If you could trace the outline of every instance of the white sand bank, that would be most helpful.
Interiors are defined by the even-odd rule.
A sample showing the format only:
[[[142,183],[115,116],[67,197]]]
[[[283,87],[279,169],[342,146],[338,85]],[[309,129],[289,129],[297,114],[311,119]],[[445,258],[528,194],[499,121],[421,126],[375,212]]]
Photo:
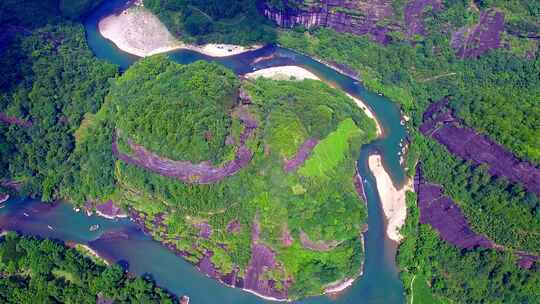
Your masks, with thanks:
[[[261,69],[250,73],[245,74],[245,77],[252,79],[260,77],[269,78],[275,80],[296,80],[300,81],[306,79],[320,80],[320,78],[313,73],[306,69],[298,66],[294,66],[280,66]]]
[[[90,255],[101,261],[107,265],[110,265],[110,263],[104,258],[99,255],[99,253],[87,245],[78,243],[78,244],[74,245],[77,247],[82,249],[81,250],[85,251]]]
[[[387,219],[387,234],[390,239],[397,242],[401,241],[402,237],[399,232],[400,228],[404,225],[406,217],[406,205],[405,196],[406,191],[412,189],[410,181],[401,189],[397,189],[394,185],[389,175],[384,168],[382,164],[382,160],[381,156],[377,154],[369,155],[368,164],[369,162],[369,168],[375,176],[378,191],[384,213]]]
[[[330,284],[330,285],[326,287],[324,293],[327,294],[332,294],[339,293],[343,291],[349,287],[354,283],[355,279],[354,278],[350,278],[345,280],[334,284]]]
[[[382,134],[382,129],[379,122],[372,111],[361,99],[354,97],[351,95],[345,92],[345,94],[355,102],[364,112],[367,116],[375,121],[377,137],[381,136]]]
[[[233,45],[219,44],[208,44],[199,46],[184,44],[173,36],[159,19],[159,18],[147,9],[139,5],[134,5],[124,10],[117,14],[112,14],[100,20],[98,27],[102,36],[111,41],[120,49],[126,52],[140,57],[144,57],[179,49],[187,49],[196,51],[212,57],[223,57],[235,55],[262,47],[258,45],[250,47],[245,47]]]
[[[276,80],[296,80],[300,81],[305,79],[322,80],[316,75],[307,69],[297,66],[290,65],[292,66],[285,66],[273,67],[262,69],[243,75],[248,78],[253,79],[260,77],[270,78]],[[357,105],[367,116],[375,121],[377,131],[377,136],[382,136],[382,129],[379,123],[371,109],[361,100],[345,92],[344,92],[347,96],[353,100]]]

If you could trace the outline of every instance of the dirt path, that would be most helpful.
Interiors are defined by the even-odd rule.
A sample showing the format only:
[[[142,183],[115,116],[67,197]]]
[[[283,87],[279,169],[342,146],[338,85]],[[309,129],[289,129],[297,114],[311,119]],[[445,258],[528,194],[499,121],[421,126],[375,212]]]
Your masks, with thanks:
[[[416,273],[413,277],[413,280],[412,278],[410,286],[411,292],[411,299],[410,304],[413,304],[414,302],[414,292],[413,287],[414,285],[414,281],[416,277]]]

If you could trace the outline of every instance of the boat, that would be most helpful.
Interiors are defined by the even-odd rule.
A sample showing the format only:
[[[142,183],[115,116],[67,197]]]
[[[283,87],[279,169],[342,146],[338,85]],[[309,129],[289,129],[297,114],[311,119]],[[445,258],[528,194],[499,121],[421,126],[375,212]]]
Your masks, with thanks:
[[[94,224],[96,225],[93,225],[89,227],[89,231],[93,232],[94,231],[98,230],[100,228],[99,224]]]

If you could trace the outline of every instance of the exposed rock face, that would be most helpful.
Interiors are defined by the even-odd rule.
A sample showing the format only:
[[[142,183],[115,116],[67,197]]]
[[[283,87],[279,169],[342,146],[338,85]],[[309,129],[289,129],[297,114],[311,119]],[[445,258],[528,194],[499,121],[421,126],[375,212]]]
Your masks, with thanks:
[[[462,28],[452,34],[451,46],[456,50],[456,55],[461,58],[470,58],[477,57],[492,49],[500,48],[501,44],[501,32],[503,32],[505,23],[503,13],[493,9],[492,9],[481,12],[478,24],[471,28]]]
[[[310,138],[303,143],[295,155],[290,159],[285,161],[283,165],[284,172],[292,172],[297,170],[300,166],[304,164],[305,160],[309,157],[312,151],[318,143],[318,139]]]
[[[321,252],[323,252],[331,250],[337,246],[341,242],[335,240],[329,241],[315,241],[311,240],[307,234],[304,231],[300,230],[300,241],[303,247],[309,250]]]
[[[32,125],[33,124],[29,121],[12,116],[9,116],[1,112],[0,113],[0,123],[2,123],[10,125],[16,125],[24,127],[31,127]]]
[[[132,156],[118,151],[116,139],[116,134],[113,136],[112,149],[113,154],[119,159],[129,164],[136,165],[163,176],[171,177],[179,180],[185,183],[198,184],[205,184],[214,183],[235,174],[250,163],[253,155],[247,146],[247,142],[249,138],[253,137],[258,126],[257,120],[253,118],[245,106],[242,106],[237,109],[237,114],[239,118],[245,126],[244,130],[240,135],[240,142],[234,159],[218,167],[212,165],[207,161],[196,164],[186,161],[176,161],[162,157],[148,150],[144,147],[135,143],[128,139],[128,142],[133,152]]]
[[[6,202],[10,197],[10,195],[8,194],[1,194],[0,192],[0,204]]]
[[[428,224],[438,231],[441,238],[451,244],[458,247],[467,249],[475,247],[493,248],[492,242],[483,235],[479,235],[472,231],[469,224],[458,205],[453,202],[449,197],[443,195],[443,188],[439,185],[425,182],[420,167],[418,165],[414,185],[418,198],[418,206],[420,210],[420,224]]]
[[[211,225],[209,224],[205,221],[206,222],[203,222],[195,224],[196,228],[200,229],[199,230],[199,235],[201,238],[208,239],[210,238],[213,232]]]
[[[423,177],[421,167],[419,164],[416,171],[414,183],[414,188],[418,198],[417,202],[420,212],[420,224],[430,224],[438,233],[441,239],[457,247],[467,249],[479,247],[503,251],[507,250],[506,247],[495,243],[490,240],[484,235],[478,234],[473,231],[464,215],[458,205],[449,198],[443,194],[443,187],[437,184],[426,182]],[[517,264],[520,268],[527,269],[531,269],[534,264],[540,260],[540,256],[519,250],[515,252],[518,259]]]
[[[287,299],[287,294],[286,289],[289,284],[285,281],[283,285],[285,289],[279,291],[276,287],[276,282],[264,278],[264,274],[266,271],[276,269],[280,267],[277,262],[275,253],[266,245],[260,242],[260,226],[256,217],[252,227],[252,235],[251,256],[244,282],[244,288],[254,291],[262,295],[278,299]]]
[[[104,217],[113,219],[116,218],[123,218],[128,216],[124,213],[120,207],[116,206],[112,200],[108,200],[108,201],[102,204],[100,204],[96,206],[96,210],[98,214]]]
[[[540,169],[527,162],[519,160],[510,152],[503,147],[472,129],[464,125],[462,121],[455,117],[451,111],[446,107],[448,100],[444,99],[429,106],[423,117],[424,121],[419,130],[425,135],[433,138],[443,145],[453,154],[458,156],[463,159],[468,160],[477,165],[484,164],[488,166],[490,174],[497,176],[504,177],[513,182],[522,184],[527,190],[540,196]]]
[[[287,8],[279,9],[265,3],[262,9],[265,16],[274,21],[280,26],[289,28],[297,25],[301,25],[307,28],[311,28],[319,26],[329,27],[339,32],[346,32],[360,35],[369,34],[374,40],[384,44],[390,41],[390,37],[386,34],[392,29],[399,26],[391,21],[394,14],[390,1],[386,0],[316,0],[312,1],[290,0]],[[384,21],[384,25],[380,24]]]
[[[404,11],[404,18],[406,29],[407,36],[411,37],[416,34],[421,35],[426,35],[423,25],[423,16],[427,8],[431,7],[434,12],[440,11],[442,8],[441,0],[410,0],[406,5]]]

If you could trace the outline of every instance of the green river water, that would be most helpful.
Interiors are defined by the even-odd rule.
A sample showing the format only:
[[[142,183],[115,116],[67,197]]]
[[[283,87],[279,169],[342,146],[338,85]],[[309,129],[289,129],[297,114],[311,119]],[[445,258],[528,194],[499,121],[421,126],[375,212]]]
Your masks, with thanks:
[[[385,224],[374,178],[368,169],[367,158],[371,153],[382,154],[384,165],[396,185],[404,184],[405,176],[398,153],[402,150],[400,146],[407,134],[402,122],[399,108],[385,97],[367,91],[361,84],[306,56],[275,46],[269,46],[259,50],[226,58],[211,58],[192,51],[177,51],[169,54],[176,62],[187,63],[197,60],[210,60],[218,62],[241,74],[265,67],[292,64],[307,68],[326,81],[365,101],[372,109],[384,131],[384,136],[363,147],[357,164],[362,176],[368,204],[368,220],[369,230],[365,235],[365,245],[366,253],[363,276],[335,300],[324,296],[310,298],[297,302],[314,304],[325,303],[404,303],[403,287],[395,264],[396,245],[385,237]],[[53,206],[29,199],[12,199],[0,211],[0,228],[43,237],[50,237],[66,241],[70,240],[87,244],[109,260],[120,263],[136,274],[150,274],[158,285],[178,295],[188,294],[194,304],[229,303],[265,303],[266,301],[241,290],[230,288],[202,275],[191,265],[144,234],[129,220],[109,220],[95,216],[87,216],[82,212],[75,212],[69,203],[58,203]],[[121,51],[99,34],[97,24],[100,19],[121,7],[126,0],[111,0],[98,7],[85,21],[88,43],[96,56],[119,65],[123,70],[138,59]],[[275,54],[271,60],[258,65],[251,65],[254,58]],[[99,238],[105,233],[116,233],[115,238]],[[89,226],[99,224],[101,228],[93,232],[89,231]]]

